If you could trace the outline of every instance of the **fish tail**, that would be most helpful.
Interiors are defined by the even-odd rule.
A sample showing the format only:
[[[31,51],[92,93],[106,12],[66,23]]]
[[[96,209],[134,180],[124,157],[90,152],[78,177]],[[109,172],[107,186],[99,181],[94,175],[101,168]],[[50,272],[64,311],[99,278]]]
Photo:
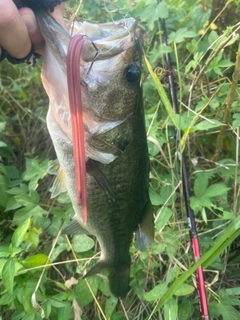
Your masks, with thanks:
[[[83,278],[83,279],[90,276],[94,275],[103,271],[104,269],[109,271],[109,273],[108,277],[109,281],[110,289],[114,296],[118,298],[124,298],[127,294],[129,290],[130,272],[130,264],[125,266],[109,266],[102,261],[99,261],[91,268]]]
[[[112,293],[117,297],[124,298],[127,294],[129,290],[130,270],[130,266],[124,266],[126,267],[121,267],[111,268],[108,275],[110,288]]]

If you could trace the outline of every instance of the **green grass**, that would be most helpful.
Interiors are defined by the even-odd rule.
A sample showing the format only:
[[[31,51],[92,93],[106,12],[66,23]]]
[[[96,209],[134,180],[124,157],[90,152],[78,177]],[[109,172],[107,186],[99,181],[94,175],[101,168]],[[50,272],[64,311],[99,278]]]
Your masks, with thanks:
[[[239,80],[240,57],[239,40],[239,1],[223,1],[221,8],[217,7],[215,1],[171,0],[158,4],[156,0],[115,1],[110,4],[92,0],[83,2],[79,12],[81,18],[92,21],[105,22],[119,19],[127,15],[137,18],[144,33],[145,41],[142,78],[150,161],[150,197],[154,207],[155,221],[155,240],[148,252],[139,252],[134,241],[131,247],[132,264],[131,273],[131,291],[125,299],[119,301],[111,295],[106,275],[92,277],[87,280],[79,280],[83,273],[99,258],[99,248],[89,237],[75,236],[70,240],[59,232],[65,220],[69,220],[73,211],[67,195],[62,193],[57,199],[50,199],[50,189],[53,177],[47,173],[49,161],[56,158],[46,127],[47,98],[42,87],[40,77],[40,61],[37,67],[13,66],[3,61],[0,66],[0,173],[0,314],[3,319],[65,319],[74,319],[74,314],[84,319],[144,319],[184,320],[199,319],[199,309],[196,288],[195,271],[199,263],[203,265],[211,319],[240,319],[239,232],[239,135],[240,116],[239,101],[240,97]],[[191,193],[190,203],[195,215],[202,257],[197,264],[193,264],[181,179],[181,164],[178,160],[178,153],[185,150]],[[180,114],[176,115],[172,112],[165,58],[166,51],[171,54]],[[168,47],[163,45],[159,18],[166,18],[169,41]],[[73,0],[68,2],[67,16],[75,12],[79,2]],[[181,129],[180,145],[176,143],[175,128]],[[228,16],[233,17],[229,25]]]

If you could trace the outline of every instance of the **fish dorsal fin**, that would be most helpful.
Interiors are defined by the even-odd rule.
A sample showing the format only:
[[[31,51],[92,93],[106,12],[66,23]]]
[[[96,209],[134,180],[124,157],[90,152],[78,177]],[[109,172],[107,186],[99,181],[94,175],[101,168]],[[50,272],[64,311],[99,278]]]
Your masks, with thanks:
[[[153,209],[149,201],[145,207],[144,206],[145,213],[142,220],[141,220],[136,231],[136,239],[138,248],[142,251],[146,251],[152,242],[154,238],[154,224]]]
[[[80,225],[75,216],[74,216],[72,220],[70,222],[64,229],[62,232],[64,234],[71,235],[88,234],[88,232]]]
[[[59,159],[56,159],[49,164],[47,172],[50,174],[55,175],[56,175],[56,179],[55,177],[52,187],[51,198],[55,198],[57,196],[61,193],[66,191],[66,183],[65,174],[58,160]]]

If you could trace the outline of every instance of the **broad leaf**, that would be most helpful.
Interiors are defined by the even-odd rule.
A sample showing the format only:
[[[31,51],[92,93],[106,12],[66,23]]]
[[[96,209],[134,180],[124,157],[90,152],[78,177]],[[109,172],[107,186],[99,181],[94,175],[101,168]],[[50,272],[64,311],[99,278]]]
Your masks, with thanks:
[[[12,294],[13,292],[14,279],[15,273],[15,265],[13,260],[11,259],[10,258],[5,264],[2,271],[2,279],[4,287],[5,287],[9,294]]]
[[[23,242],[25,235],[28,230],[29,229],[31,220],[28,218],[21,224],[20,224],[14,232],[14,233],[12,237],[12,243],[13,247],[17,247]]]

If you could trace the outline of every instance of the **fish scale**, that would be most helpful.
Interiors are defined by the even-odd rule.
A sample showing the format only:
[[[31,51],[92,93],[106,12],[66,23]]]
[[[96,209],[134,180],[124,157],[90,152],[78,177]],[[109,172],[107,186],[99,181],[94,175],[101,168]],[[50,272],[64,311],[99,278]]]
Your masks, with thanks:
[[[71,114],[68,99],[66,68],[66,60],[67,50],[71,37],[51,16],[42,11],[37,14],[37,19],[46,43],[46,50],[42,74],[43,83],[49,97],[50,103],[47,121],[48,128],[52,138],[60,166],[57,179],[64,179],[75,213],[73,219],[63,232],[67,234],[89,234],[95,236],[100,245],[101,251],[100,259],[92,269],[88,271],[85,277],[107,270],[111,292],[118,297],[125,297],[129,289],[130,271],[131,260],[129,251],[133,236],[135,231],[139,249],[146,250],[153,238],[154,229],[153,224],[153,215],[148,193],[149,175],[149,162],[140,82],[141,50],[137,36],[135,19],[130,18],[112,23],[98,24],[74,24],[74,30],[87,37],[84,41],[80,61],[80,78],[84,128],[84,141],[86,158],[87,206],[88,218],[86,223],[83,222],[81,206],[76,199],[76,176],[74,164],[73,142],[71,132]],[[55,190],[64,183],[55,183],[54,195],[59,194],[62,190]],[[93,46],[98,48],[100,54],[95,57]]]

